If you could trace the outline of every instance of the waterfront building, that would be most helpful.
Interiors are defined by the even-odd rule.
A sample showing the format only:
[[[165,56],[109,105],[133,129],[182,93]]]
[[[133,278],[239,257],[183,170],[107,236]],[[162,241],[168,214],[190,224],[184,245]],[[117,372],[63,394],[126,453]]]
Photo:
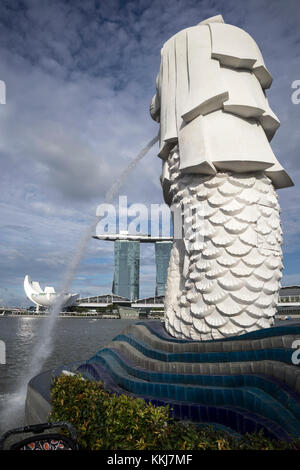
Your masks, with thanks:
[[[26,274],[24,281],[24,287],[25,293],[28,299],[33,302],[36,306],[36,311],[39,311],[39,308],[42,307],[47,309],[51,308],[60,296],[61,310],[74,304],[79,297],[79,294],[63,293],[57,293],[53,287],[46,286],[43,291],[38,281],[31,281],[30,277]]]
[[[140,260],[140,245],[139,241],[119,240],[114,241],[114,272],[112,292],[116,295],[125,297],[131,300],[135,300],[139,298],[139,282]]]
[[[155,249],[156,271],[156,283],[155,296],[165,296],[165,287],[167,278],[170,255],[173,243],[170,241],[156,241],[155,244]]]
[[[281,288],[279,292],[279,296],[277,308],[277,313],[283,315],[295,315],[298,317],[300,314],[300,286],[286,286]]]
[[[173,242],[173,237],[155,237],[141,234],[133,235],[126,232],[122,232],[118,234],[105,234],[92,237],[101,240],[114,241],[114,271],[112,291],[114,295],[125,297],[132,301],[139,299],[140,273],[140,243],[155,243],[155,249],[156,279],[156,284],[154,292],[156,296],[164,296],[171,249]]]

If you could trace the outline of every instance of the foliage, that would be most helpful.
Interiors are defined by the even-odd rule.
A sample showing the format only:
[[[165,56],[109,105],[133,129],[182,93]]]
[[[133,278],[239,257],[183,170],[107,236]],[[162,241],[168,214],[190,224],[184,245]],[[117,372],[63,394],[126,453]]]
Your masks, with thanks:
[[[79,375],[73,376],[67,376],[63,375],[54,379],[51,392],[51,400],[52,410],[50,416],[50,421],[67,421],[73,424],[77,430],[79,447],[83,449],[100,450],[224,450],[251,449],[267,450],[280,449],[300,449],[300,441],[295,441],[291,443],[273,441],[265,437],[263,433],[248,434],[239,439],[227,433],[208,426],[199,428],[192,423],[176,421],[170,415],[169,407],[157,407],[140,399],[133,398],[129,396],[112,394],[106,391],[100,382],[85,380]]]

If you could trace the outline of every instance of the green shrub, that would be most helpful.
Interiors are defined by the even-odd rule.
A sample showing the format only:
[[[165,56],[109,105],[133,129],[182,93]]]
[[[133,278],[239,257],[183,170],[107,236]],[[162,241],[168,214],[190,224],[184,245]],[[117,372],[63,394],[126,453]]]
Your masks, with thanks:
[[[80,448],[85,449],[98,450],[102,449],[109,450],[215,450],[258,449],[262,450],[283,449],[300,449],[299,440],[292,443],[273,441],[265,437],[262,432],[254,434],[248,434],[239,439],[225,432],[215,430],[209,426],[199,429],[193,423],[176,421],[169,416],[169,407],[157,407],[140,399],[136,399],[126,395],[117,396],[106,391],[100,382],[85,380],[79,375],[73,376],[63,375],[53,380],[51,392],[51,407],[50,421],[68,421],[74,425],[78,434],[78,441]]]

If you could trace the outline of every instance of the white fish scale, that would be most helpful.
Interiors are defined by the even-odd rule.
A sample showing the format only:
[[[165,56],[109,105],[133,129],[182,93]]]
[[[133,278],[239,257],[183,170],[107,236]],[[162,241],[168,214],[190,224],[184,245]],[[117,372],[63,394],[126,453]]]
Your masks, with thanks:
[[[214,312],[206,317],[205,316],[205,321],[207,325],[213,328],[217,328],[223,326],[228,323],[229,319],[216,311],[214,311]]]
[[[237,199],[232,198],[228,204],[221,206],[220,207],[221,211],[227,215],[235,215],[239,214],[243,211],[244,207],[244,204],[241,203],[236,200]]]
[[[257,234],[264,236],[269,234],[272,232],[272,228],[267,224],[264,218],[260,217],[258,220],[256,227],[256,230]]]
[[[219,211],[214,214],[214,215],[210,217],[210,221],[214,224],[223,226],[225,223],[230,221],[231,219],[231,217],[227,215],[226,215],[220,211]]]
[[[255,305],[260,308],[264,310],[265,309],[272,307],[273,301],[273,295],[262,294],[255,302]]]
[[[240,277],[249,277],[251,273],[252,275],[253,269],[254,268],[246,267],[245,264],[240,261],[239,262],[236,266],[231,268],[230,270],[232,273],[233,274],[239,278]]]
[[[193,229],[203,237],[202,249],[187,251],[184,241],[176,240],[171,253],[165,297],[165,322],[167,330],[173,337],[206,340],[228,337],[272,326],[274,318],[276,301],[280,284],[282,266],[281,245],[282,235],[278,202],[274,188],[269,179],[261,173],[242,174],[220,173],[214,176],[188,175],[181,177],[178,172],[179,158],[175,150],[169,166],[171,185],[174,189],[173,195],[179,205],[185,203],[184,213],[188,214],[189,206],[198,206],[203,218],[203,225],[194,215],[190,220]],[[182,277],[184,258],[188,258],[187,280]],[[196,238],[190,231],[186,234],[190,242]]]
[[[227,297],[224,301],[220,302],[216,307],[219,312],[224,315],[231,317],[241,314],[241,312],[245,309],[245,305],[235,301],[235,300],[230,297]]]
[[[210,205],[209,204],[207,200],[203,200],[202,202],[201,200],[201,216],[207,218],[209,218],[218,212],[218,207],[217,207]],[[194,203],[197,204],[197,202]]]
[[[227,271],[227,268],[224,268],[224,266],[221,266],[217,265],[219,266],[214,266],[207,271],[206,273],[206,277],[209,279],[215,279],[219,277],[224,275]]]
[[[203,333],[205,335],[205,339],[211,339],[210,335],[211,333],[211,326],[207,325],[205,321],[196,317],[194,317],[193,320],[193,327],[194,327],[196,331],[194,332],[195,334],[198,333],[198,335],[191,339],[195,339],[199,338],[199,334],[202,338]]]
[[[266,261],[266,256],[261,255],[259,250],[255,247],[253,247],[250,253],[245,256],[241,258],[243,263],[247,266],[250,267],[258,267],[263,265]]]
[[[275,232],[271,232],[271,234],[269,234],[266,238],[266,243],[272,245],[274,249],[275,250],[276,250],[277,244],[277,239],[274,233]],[[271,246],[270,248],[272,248]]]
[[[247,245],[252,245],[250,246],[256,247],[258,242],[258,235],[256,229],[256,224],[250,224],[246,230],[243,233],[239,234],[239,237],[240,241]]]
[[[273,279],[275,281],[279,281],[281,280],[283,275],[282,271],[275,270],[277,271],[274,272]]]
[[[274,269],[272,270],[278,269],[278,267],[282,265],[281,258],[280,256],[276,256],[272,255],[274,256],[269,256],[266,261],[266,266],[270,269]]]
[[[210,305],[215,305],[224,300],[228,297],[228,292],[227,292],[217,284],[216,285],[212,292],[210,293],[203,293],[203,298],[204,302]]]
[[[263,312],[261,308],[258,307],[254,304],[247,306],[247,313],[251,316],[258,319],[261,318]]]
[[[261,197],[260,192],[255,190],[252,188],[245,188],[241,193],[237,195],[237,201],[241,202],[244,204],[254,204],[258,202],[258,201]]]
[[[203,224],[199,226],[198,232],[201,236],[210,238],[211,236],[213,239],[213,236],[216,232],[216,230],[213,225],[213,224],[210,223],[209,220],[205,219],[203,220]]]
[[[231,236],[227,234],[223,234],[218,231],[217,235],[213,238],[213,242],[216,247],[225,247],[231,245],[234,241],[234,237]],[[222,230],[224,231],[224,229],[222,226]]]
[[[195,284],[196,288],[199,292],[206,293],[210,293],[213,291],[215,284],[213,281],[206,279],[203,280]]]
[[[225,205],[229,205],[233,199],[233,197],[224,196],[219,193],[216,193],[212,195],[208,200],[209,205],[213,206],[224,207]]]
[[[254,276],[249,276],[245,281],[246,287],[250,290],[254,292],[260,292],[263,290],[265,293],[264,286],[264,281],[260,280],[259,280]]]
[[[258,208],[260,212],[263,217],[267,217],[271,216],[272,212],[273,214],[273,209],[269,207],[263,205],[259,205]]]
[[[208,188],[214,188],[219,187],[225,183],[226,182],[226,178],[225,173],[223,177],[216,177],[207,179],[204,183],[204,186]]]
[[[189,339],[189,336],[190,324],[184,324],[184,322],[181,326],[181,334],[182,332],[181,338],[184,339]]]
[[[189,292],[186,297],[189,302],[193,303],[197,303],[202,300],[202,294],[196,290],[193,290]]]
[[[260,292],[254,292],[249,289],[245,286],[238,291],[230,292],[230,296],[237,302],[244,304],[244,305],[251,304],[258,300],[260,296]]]
[[[257,322],[257,324],[260,328],[265,329],[263,328],[268,328],[273,325],[270,324],[270,323],[269,319],[263,318],[265,317],[261,317]]]
[[[220,254],[220,249],[215,247],[211,242],[212,241],[207,241],[203,250],[202,253],[203,258],[213,259],[217,258]]]
[[[200,259],[202,257],[202,253],[201,252],[199,253],[200,252],[191,254],[191,262],[193,263]]]
[[[226,181],[224,184],[217,188],[218,191],[221,195],[226,196],[236,196],[240,194],[243,190],[243,188],[239,186],[235,186],[226,180]]]
[[[229,174],[229,176],[228,181],[234,185],[235,186],[237,186],[245,188],[249,188],[254,186],[256,178],[250,176],[238,174],[234,173],[236,174]]]
[[[204,279],[204,275],[203,272],[194,271],[190,273],[189,278],[193,281],[197,282],[200,281]]]
[[[224,249],[224,254],[222,254],[218,259],[217,257],[217,261],[221,266],[230,268],[235,266],[238,264],[239,260],[238,258],[227,253],[226,250],[227,248]]]
[[[268,193],[269,193],[269,186],[268,182],[266,182],[264,177],[257,177],[255,183],[255,188],[258,192],[267,194]]]
[[[243,334],[247,332],[247,330],[241,326],[239,326],[235,325],[232,321],[230,321],[224,326],[219,328],[219,334],[220,334],[219,338],[226,337],[234,336],[239,334]],[[214,339],[219,339],[217,338],[211,338]]]
[[[240,257],[248,254],[252,249],[253,248],[249,245],[244,243],[238,238],[236,238],[234,242],[230,245],[227,247],[225,247],[226,252],[231,255]]]
[[[224,276],[220,277],[217,281],[219,286],[225,290],[228,291],[233,291],[238,290],[242,288],[244,284],[244,280],[243,279],[239,279],[231,274],[230,270],[228,270]]]
[[[181,306],[185,307],[189,307],[189,302],[185,295],[183,295],[180,300],[180,302]]]
[[[254,270],[253,271],[254,277],[255,277],[259,280],[266,282],[272,279],[274,274],[272,269],[271,271],[269,268],[264,265]]]
[[[280,224],[280,220],[277,218],[273,216],[269,218],[267,222],[270,227],[274,230],[276,230]]]
[[[272,307],[268,309],[264,309],[264,318],[269,318],[274,316],[276,312],[276,308],[274,307]]]
[[[211,305],[207,304],[203,302],[198,304],[193,304],[191,305],[191,309],[192,317],[203,318],[208,315],[209,315],[215,310],[213,305]]]
[[[256,319],[252,317],[245,312],[244,312],[239,315],[239,316],[231,318],[231,321],[235,326],[240,327],[248,327],[252,326],[256,323]]]
[[[212,260],[204,259],[202,258],[194,264],[196,264],[196,269],[200,272],[207,271],[211,266]]]
[[[228,216],[228,220],[224,223],[224,227],[228,233],[236,234],[240,234],[245,231],[247,230],[248,226],[246,223],[240,222],[234,218]]]
[[[180,310],[182,320],[187,324],[191,325],[192,323],[192,318],[189,311],[189,308],[182,307]]]
[[[197,185],[197,187],[194,187],[191,193],[193,195],[199,200],[202,200],[212,196],[216,193],[216,189],[212,188],[208,188],[201,184],[202,185]]]
[[[257,204],[252,204],[250,205],[244,204],[242,210],[236,215],[236,219],[241,222],[252,223],[256,222],[258,218],[258,213]]]

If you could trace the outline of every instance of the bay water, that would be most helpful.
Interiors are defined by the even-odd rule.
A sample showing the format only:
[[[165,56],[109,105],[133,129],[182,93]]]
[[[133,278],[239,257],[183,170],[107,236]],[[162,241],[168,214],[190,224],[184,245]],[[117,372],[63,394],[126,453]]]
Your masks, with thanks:
[[[20,412],[12,419],[5,418],[10,414],[9,408],[14,401],[14,395],[18,400],[17,388],[20,380],[28,370],[28,363],[39,339],[39,335],[47,318],[28,316],[0,316],[0,339],[6,343],[6,364],[0,364],[0,435],[12,427],[23,426],[23,413],[25,407],[21,406]],[[50,354],[43,366],[43,370],[51,369],[61,365],[79,361],[84,361],[101,349],[130,324],[137,320],[105,319],[81,318],[68,318],[58,317],[52,338],[53,346]]]

